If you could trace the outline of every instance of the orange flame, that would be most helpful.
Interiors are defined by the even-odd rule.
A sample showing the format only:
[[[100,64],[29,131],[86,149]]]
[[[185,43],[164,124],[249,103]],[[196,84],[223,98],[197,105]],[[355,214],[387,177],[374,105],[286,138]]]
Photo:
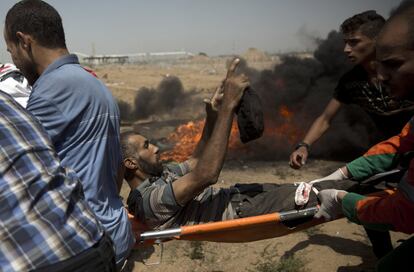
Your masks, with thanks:
[[[273,127],[270,127],[268,132],[266,134],[272,135],[276,136],[280,138],[281,137],[287,138],[287,140],[290,145],[294,145],[302,136],[303,134],[302,130],[295,126],[293,122],[294,112],[290,111],[288,107],[284,105],[282,105],[279,109],[279,113],[282,118],[283,116],[282,123],[277,126]]]
[[[175,148],[160,155],[163,160],[183,161],[190,157],[194,150],[198,142],[201,138],[205,120],[199,120],[197,121],[191,121],[178,127],[167,139],[170,143],[175,143]],[[294,113],[290,111],[287,106],[281,106],[279,109],[279,113],[282,118],[283,119],[276,124],[276,119],[265,122],[265,130],[263,136],[257,141],[262,141],[266,142],[266,145],[270,145],[269,148],[270,149],[277,144],[267,144],[270,143],[280,142],[286,149],[286,140],[290,149],[302,136],[304,133],[293,124],[293,119]],[[254,144],[248,147],[247,145],[242,144],[239,138],[239,133],[236,121],[233,121],[229,139],[229,151],[236,151],[238,154],[249,151],[249,149],[255,149]]]
[[[282,105],[279,110],[280,115],[285,118],[291,119],[293,116],[293,112],[289,111],[288,107],[283,105]]]
[[[179,126],[167,139],[170,143],[175,143],[175,146],[173,150],[165,152],[161,155],[161,160],[168,160],[183,161],[187,159],[191,155],[195,148],[202,135],[202,130],[204,126],[205,120],[195,121],[196,122],[190,121],[189,123]]]
[[[168,136],[167,140],[172,143],[175,143],[174,149],[163,153],[161,156],[161,160],[166,160],[183,161],[187,159],[191,156],[197,144],[201,138],[205,122],[204,120],[199,120],[197,121],[191,121],[186,124],[181,125],[172,133]],[[242,144],[238,137],[239,133],[236,122],[233,122],[229,138],[229,143],[228,148],[232,150],[242,148]]]

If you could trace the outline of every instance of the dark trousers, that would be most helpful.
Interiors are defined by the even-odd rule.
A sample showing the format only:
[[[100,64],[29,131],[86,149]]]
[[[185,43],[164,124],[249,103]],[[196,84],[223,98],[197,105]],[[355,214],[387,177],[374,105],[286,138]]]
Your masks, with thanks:
[[[46,267],[35,270],[37,272],[50,272],[57,271],[61,272],[84,271],[90,271],[109,272],[116,271],[115,256],[112,240],[105,233],[101,240],[95,245],[76,256],[72,257],[68,259]]]
[[[373,251],[376,257],[379,259],[383,257],[389,253],[393,250],[393,247],[391,241],[390,233],[387,231],[381,231],[369,229],[364,227],[365,230],[370,241],[371,242]]]
[[[293,210],[297,208],[293,200],[297,186],[293,184],[263,184],[254,183],[250,184],[237,184],[232,187],[232,191],[231,201],[238,217],[246,217],[276,212]],[[372,245],[375,256],[379,259],[393,250],[389,231],[380,231],[364,228]],[[355,191],[359,185],[357,181],[345,180],[340,182],[334,181],[325,181],[314,184],[318,190],[333,188],[350,191]],[[318,205],[318,200],[316,194],[312,192],[308,203],[308,207],[312,207]],[[302,220],[296,220],[292,222],[285,222],[286,225],[293,227],[311,219],[312,218],[306,218]]]
[[[379,260],[378,265],[377,263],[376,271],[381,272],[406,272],[413,271],[412,258],[414,250],[414,237],[412,237],[405,241],[394,250],[389,253]]]

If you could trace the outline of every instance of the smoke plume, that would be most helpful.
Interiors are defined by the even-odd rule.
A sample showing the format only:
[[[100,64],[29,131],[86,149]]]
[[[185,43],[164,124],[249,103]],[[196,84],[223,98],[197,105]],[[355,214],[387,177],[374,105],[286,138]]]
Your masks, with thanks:
[[[315,119],[320,115],[330,99],[340,77],[350,68],[343,52],[343,36],[339,33],[332,30],[325,39],[313,39],[317,46],[312,57],[299,57],[295,55],[284,55],[280,64],[275,65],[272,69],[258,70],[249,67],[246,61],[242,60],[238,68],[238,72],[246,74],[251,82],[251,86],[260,96],[263,106],[265,121],[265,131],[264,136],[241,147],[231,148],[228,153],[228,158],[251,159],[288,160],[290,154],[297,143],[303,139],[305,133]],[[332,121],[330,129],[311,148],[311,154],[315,157],[338,160],[350,160],[362,154],[376,140],[375,127],[370,119],[359,107],[344,105]],[[132,113],[136,119],[143,119],[153,115],[167,114],[177,117],[175,113],[179,109],[183,109],[190,113],[187,108],[199,103],[193,103],[193,92],[184,91],[180,80],[176,77],[165,77],[156,89],[144,88],[140,89],[135,99],[135,108]]]
[[[265,117],[265,136],[258,140],[248,144],[248,157],[258,159],[282,159],[287,160],[296,143],[303,139],[305,133],[309,128],[315,118],[320,115],[331,98],[339,78],[350,68],[343,53],[343,40],[340,33],[332,31],[325,40],[318,40],[318,47],[314,53],[314,58],[301,58],[287,55],[282,58],[282,63],[276,66],[271,70],[258,71],[247,66],[246,62],[242,61],[239,70],[249,76],[253,87],[258,93],[262,100]],[[376,136],[369,132],[375,130],[372,122],[362,110],[355,106],[344,106],[334,119],[328,132],[315,143],[311,152],[314,156],[340,160],[348,160],[361,154],[373,141]],[[266,135],[266,129],[279,128],[284,132],[273,136],[271,132]]]
[[[149,117],[152,115],[173,114],[178,107],[186,104],[191,103],[191,97],[194,92],[192,91],[185,91],[179,78],[174,76],[166,76],[155,89],[143,87],[139,89],[135,98],[133,115],[136,120],[144,119]]]

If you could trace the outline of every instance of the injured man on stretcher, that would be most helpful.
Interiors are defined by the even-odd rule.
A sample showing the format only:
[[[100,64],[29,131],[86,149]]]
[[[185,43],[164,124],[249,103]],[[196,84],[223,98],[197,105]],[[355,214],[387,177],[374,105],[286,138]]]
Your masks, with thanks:
[[[331,188],[361,193],[362,187],[357,181],[347,180],[338,181],[326,179],[313,183],[304,183],[279,184],[265,183],[239,184],[226,188],[218,188],[210,186],[216,183],[224,162],[232,120],[241,97],[233,95],[247,86],[243,82],[243,78],[232,75],[230,71],[222,86],[217,89],[211,100],[205,101],[206,111],[206,119],[202,136],[193,154],[186,162],[161,164],[159,148],[151,143],[143,136],[134,132],[126,132],[121,134],[121,143],[123,155],[123,176],[128,183],[131,189],[127,202],[129,212],[135,216],[138,220],[149,228],[159,230],[186,225],[228,220],[276,212],[304,209],[318,205],[317,191]]]
[[[324,180],[311,184],[305,182],[280,184],[268,183],[254,183],[236,184],[226,188],[208,187],[192,195],[191,199],[185,202],[178,202],[174,189],[174,182],[191,172],[194,168],[194,163],[197,159],[193,157],[183,163],[170,163],[153,165],[138,155],[144,149],[154,150],[154,157],[158,161],[157,148],[141,135],[131,132],[127,132],[122,135],[123,146],[128,148],[127,155],[124,159],[126,165],[125,177],[131,189],[127,202],[129,212],[142,223],[150,229],[159,230],[186,225],[191,225],[210,222],[221,221],[278,212],[304,209],[318,205],[317,192],[324,189],[332,189],[345,190],[351,192],[371,192],[377,190],[372,187],[367,187],[349,179],[339,181],[333,180]],[[141,168],[137,174],[135,167]],[[127,160],[136,160],[135,164]]]

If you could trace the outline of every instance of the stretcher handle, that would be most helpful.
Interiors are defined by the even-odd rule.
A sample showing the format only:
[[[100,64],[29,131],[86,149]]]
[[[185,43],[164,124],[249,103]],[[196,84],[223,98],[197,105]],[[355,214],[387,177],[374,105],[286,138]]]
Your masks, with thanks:
[[[169,229],[157,231],[152,231],[144,232],[140,234],[140,241],[142,242],[148,240],[167,239],[182,235],[181,234],[181,228],[171,228],[173,229]]]
[[[157,231],[150,231],[141,233],[139,240],[142,242],[148,240],[166,239],[170,239],[175,237],[179,237],[182,233],[182,229],[181,227],[175,228]],[[277,213],[280,217],[280,222],[293,220],[301,218],[312,217],[318,211],[318,207],[314,207],[301,210],[295,210]],[[230,223],[230,221],[236,221],[249,222],[249,218],[260,218],[264,215],[261,216],[238,219],[227,221],[218,222],[203,224],[202,225],[207,225],[212,226],[218,225],[224,228],[223,223]],[[190,227],[196,227],[201,225],[187,226]],[[269,219],[263,220],[268,221]]]
[[[284,212],[280,212],[280,221],[282,222],[305,218],[309,217],[313,217],[318,211],[319,210],[318,207],[310,207],[312,208],[308,208],[300,210],[293,210]]]

